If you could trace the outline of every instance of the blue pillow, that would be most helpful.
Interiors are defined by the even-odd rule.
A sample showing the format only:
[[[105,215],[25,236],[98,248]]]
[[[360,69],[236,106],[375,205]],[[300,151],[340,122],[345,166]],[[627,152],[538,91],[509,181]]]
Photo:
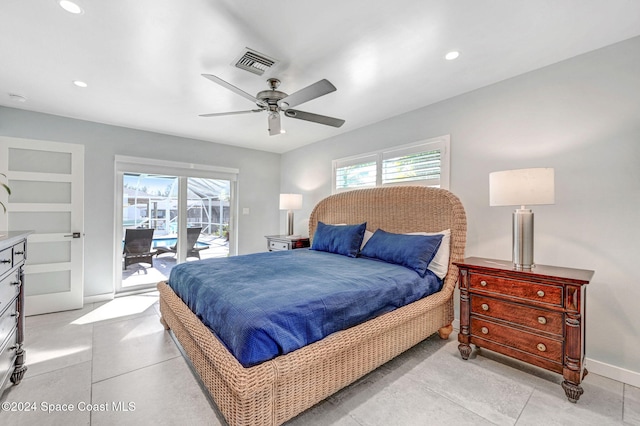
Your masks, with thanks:
[[[322,222],[318,222],[316,230],[313,239],[311,250],[324,251],[351,257],[356,257],[363,239],[366,226],[366,222],[358,225],[327,225]]]
[[[443,236],[442,234],[424,236],[422,235],[412,235],[388,233],[380,229],[378,229],[365,245],[361,252],[362,257],[375,258],[390,263],[398,264],[404,266],[417,272],[421,277],[425,276],[428,265],[434,257],[441,243]]]

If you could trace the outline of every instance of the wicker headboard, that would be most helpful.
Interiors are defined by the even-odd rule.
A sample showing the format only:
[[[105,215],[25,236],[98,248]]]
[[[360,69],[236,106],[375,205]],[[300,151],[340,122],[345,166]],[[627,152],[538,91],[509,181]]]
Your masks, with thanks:
[[[367,229],[373,232],[379,228],[392,233],[423,232],[436,232],[451,229],[451,245],[449,270],[443,289],[453,292],[459,272],[452,262],[463,260],[466,241],[466,213],[460,201],[453,193],[443,189],[415,186],[396,186],[356,190],[332,195],[319,202],[312,211],[309,221],[309,236],[313,238],[318,221],[329,224],[355,224],[367,222]]]

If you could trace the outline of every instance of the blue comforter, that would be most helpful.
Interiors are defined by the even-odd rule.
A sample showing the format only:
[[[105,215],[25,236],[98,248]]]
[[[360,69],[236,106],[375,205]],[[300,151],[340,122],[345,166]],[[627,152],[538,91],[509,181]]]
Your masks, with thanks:
[[[332,333],[355,325],[436,292],[442,288],[442,281],[429,271],[424,278],[408,268],[371,259],[355,258],[313,250],[297,250],[255,254],[183,263],[173,268],[168,283],[174,291],[197,316],[225,345],[244,367],[249,367],[290,352],[316,341]]]

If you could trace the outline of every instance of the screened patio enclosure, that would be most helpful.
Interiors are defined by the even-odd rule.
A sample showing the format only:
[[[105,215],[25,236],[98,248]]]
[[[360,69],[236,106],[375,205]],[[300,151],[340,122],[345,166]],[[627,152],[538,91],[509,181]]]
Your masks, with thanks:
[[[123,183],[123,228],[154,228],[154,240],[162,237],[175,238],[177,231],[178,207],[178,177],[170,176],[125,173]],[[230,214],[230,182],[226,180],[219,180],[203,178],[189,178],[187,189],[187,228],[200,227],[202,236],[223,238],[227,237]]]

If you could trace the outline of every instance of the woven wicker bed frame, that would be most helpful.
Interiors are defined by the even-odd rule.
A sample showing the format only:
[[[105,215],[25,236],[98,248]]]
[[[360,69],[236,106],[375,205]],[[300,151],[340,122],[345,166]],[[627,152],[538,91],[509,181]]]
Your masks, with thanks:
[[[457,197],[445,190],[420,187],[387,187],[352,191],[331,196],[318,203],[310,216],[309,231],[313,237],[317,222],[334,223],[359,223],[367,221],[369,230],[374,231],[378,228],[397,233],[418,231],[435,232],[451,228],[450,264],[442,291],[349,329],[335,333],[313,344],[250,368],[243,367],[175,294],[165,282],[159,282],[161,319],[164,326],[175,334],[219,409],[230,425],[278,425],[290,419],[408,349],[438,331],[445,340],[452,331],[453,311],[453,293],[458,276],[458,269],[451,263],[463,260],[466,237],[466,218],[464,209]]]

